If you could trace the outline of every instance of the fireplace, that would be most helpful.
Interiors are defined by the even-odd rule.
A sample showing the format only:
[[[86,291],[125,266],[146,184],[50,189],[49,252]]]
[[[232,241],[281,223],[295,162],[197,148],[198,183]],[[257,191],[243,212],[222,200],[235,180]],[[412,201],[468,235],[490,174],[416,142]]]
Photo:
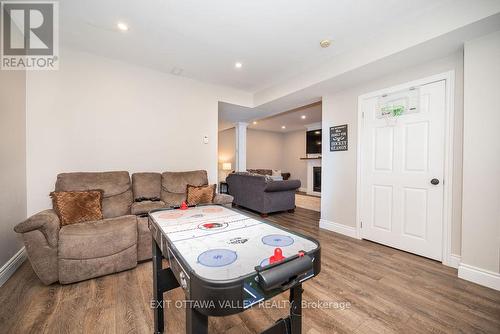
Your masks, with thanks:
[[[314,196],[321,196],[321,157],[317,156],[318,157],[307,157],[307,181],[306,186],[307,184],[306,194]]]
[[[313,168],[313,191],[316,192],[321,192],[321,167],[316,166],[314,167]]]

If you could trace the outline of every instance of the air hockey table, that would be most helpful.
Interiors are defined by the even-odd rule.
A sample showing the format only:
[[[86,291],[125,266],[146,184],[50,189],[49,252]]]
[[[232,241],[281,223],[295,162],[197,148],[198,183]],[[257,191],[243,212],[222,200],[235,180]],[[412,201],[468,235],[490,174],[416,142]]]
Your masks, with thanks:
[[[302,301],[302,283],[319,274],[321,268],[320,243],[312,238],[271,223],[247,216],[241,212],[219,205],[200,205],[185,209],[173,208],[154,210],[149,213],[149,228],[152,234],[153,268],[154,333],[168,332],[165,330],[163,293],[180,286],[184,291],[186,298],[186,333],[208,333],[208,316],[224,316],[242,312],[255,305],[290,289],[289,317],[278,320],[263,333],[301,333]],[[163,269],[162,258],[168,259],[169,267]]]

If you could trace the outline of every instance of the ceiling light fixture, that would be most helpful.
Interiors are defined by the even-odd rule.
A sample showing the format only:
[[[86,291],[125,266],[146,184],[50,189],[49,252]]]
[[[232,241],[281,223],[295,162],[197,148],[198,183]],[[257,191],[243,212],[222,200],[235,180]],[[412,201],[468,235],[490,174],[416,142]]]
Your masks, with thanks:
[[[331,41],[327,39],[322,40],[320,42],[320,46],[323,48],[327,48],[331,45]]]
[[[235,64],[235,68],[238,68],[236,69],[242,68],[242,63],[240,62],[236,62]]]
[[[284,125],[280,127],[283,129],[286,129],[286,126]]]
[[[259,123],[257,121],[253,121],[253,125],[257,125]]]
[[[302,115],[301,118],[302,119],[306,119],[306,115]]]
[[[179,76],[180,75],[183,73],[183,69],[181,68],[175,67],[174,66],[170,72],[171,74]]]
[[[118,22],[117,24],[117,28],[122,31],[128,31],[129,27],[128,29],[128,25],[122,22]]]

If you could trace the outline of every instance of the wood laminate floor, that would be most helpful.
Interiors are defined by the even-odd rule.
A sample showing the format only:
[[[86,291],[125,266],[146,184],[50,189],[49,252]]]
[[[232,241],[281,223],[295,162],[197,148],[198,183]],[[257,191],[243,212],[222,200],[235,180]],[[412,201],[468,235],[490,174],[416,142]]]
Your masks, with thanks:
[[[320,212],[321,198],[316,196],[313,196],[302,193],[296,193],[295,196],[295,201],[296,207],[300,207],[301,208],[315,211]]]
[[[366,241],[355,240],[318,228],[319,213],[298,208],[294,214],[286,213],[269,216],[269,220],[319,239],[322,246],[322,271],[318,277],[305,283],[304,301],[311,303],[303,312],[303,333],[500,333],[500,292],[458,279],[456,270],[424,258]],[[135,269],[120,273],[65,286],[57,284],[45,286],[38,281],[29,263],[25,262],[4,286],[0,288],[0,333],[152,333],[152,312],[150,306],[152,294],[151,262],[141,263]],[[253,333],[262,331],[279,318],[287,314],[287,309],[280,308],[279,300],[287,300],[287,293],[273,299],[275,308],[253,308],[237,315],[220,318],[209,318],[209,329],[211,333]],[[181,333],[185,330],[184,309],[175,307],[175,301],[181,301],[184,297],[180,288],[166,293],[165,298],[172,300],[172,306],[166,310],[167,327],[171,333]],[[329,304],[330,308],[314,308],[318,302]]]

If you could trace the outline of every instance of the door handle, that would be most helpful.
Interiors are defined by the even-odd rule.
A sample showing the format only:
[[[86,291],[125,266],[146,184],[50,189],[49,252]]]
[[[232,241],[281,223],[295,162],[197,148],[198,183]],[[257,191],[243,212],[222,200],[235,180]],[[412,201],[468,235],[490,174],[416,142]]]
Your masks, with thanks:
[[[429,182],[433,185],[438,185],[440,181],[439,180],[439,179],[434,178]]]

